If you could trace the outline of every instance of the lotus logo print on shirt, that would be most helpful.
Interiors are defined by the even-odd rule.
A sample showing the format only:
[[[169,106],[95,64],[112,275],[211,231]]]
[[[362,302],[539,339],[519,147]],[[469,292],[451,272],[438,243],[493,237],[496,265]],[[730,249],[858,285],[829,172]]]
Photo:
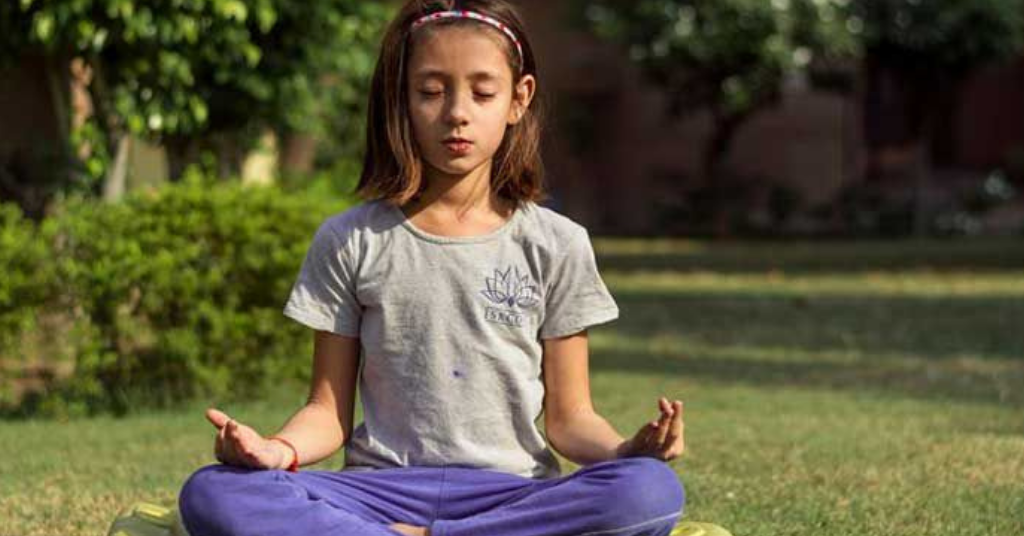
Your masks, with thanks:
[[[489,321],[515,327],[521,327],[524,322],[524,314],[516,310],[529,308],[534,306],[541,300],[537,286],[531,283],[528,275],[520,275],[517,268],[510,266],[503,272],[495,268],[493,277],[486,278],[486,289],[480,292],[494,304],[503,306],[503,308],[487,307],[485,311],[485,319]]]

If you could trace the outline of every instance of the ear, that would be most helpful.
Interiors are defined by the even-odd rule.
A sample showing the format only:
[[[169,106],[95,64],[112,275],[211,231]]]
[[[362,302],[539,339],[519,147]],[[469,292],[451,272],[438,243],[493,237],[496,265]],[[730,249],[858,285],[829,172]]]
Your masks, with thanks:
[[[507,121],[510,125],[518,123],[525,114],[533,98],[536,88],[536,79],[531,75],[524,75],[513,89],[513,98],[511,104]]]

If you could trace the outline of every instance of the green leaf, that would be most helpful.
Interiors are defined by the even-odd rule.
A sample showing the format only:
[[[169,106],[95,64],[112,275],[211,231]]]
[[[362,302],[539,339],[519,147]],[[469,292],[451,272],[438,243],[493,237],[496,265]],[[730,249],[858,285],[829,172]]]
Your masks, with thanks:
[[[33,17],[32,26],[32,30],[35,38],[42,43],[49,43],[54,34],[54,29],[55,23],[52,14],[44,11],[39,11]]]
[[[243,23],[246,19],[248,14],[248,10],[244,2],[240,0],[215,0],[214,6],[215,5],[219,14],[223,16]]]

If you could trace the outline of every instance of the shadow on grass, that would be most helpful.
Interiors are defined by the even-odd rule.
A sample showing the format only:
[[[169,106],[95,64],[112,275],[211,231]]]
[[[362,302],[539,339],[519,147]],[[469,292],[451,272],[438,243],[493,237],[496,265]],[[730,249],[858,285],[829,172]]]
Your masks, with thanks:
[[[731,383],[784,387],[791,386],[879,393],[933,400],[946,400],[984,403],[1024,408],[1024,399],[1018,387],[1024,380],[1024,366],[1019,367],[1011,374],[994,375],[961,367],[918,365],[881,364],[872,362],[855,363],[759,361],[720,354],[709,356],[698,353],[668,355],[649,350],[637,350],[630,352],[595,350],[590,358],[593,371],[610,371],[646,372]]]
[[[1024,305],[1020,299],[929,298],[838,296],[795,302],[792,298],[758,297],[745,294],[692,294],[655,297],[617,292],[623,319],[610,325],[606,344],[596,341],[591,363],[594,370],[645,372],[771,386],[795,386],[886,393],[923,398],[981,402],[1024,408],[1024,338],[1021,333]]]
[[[645,337],[667,333],[699,339],[708,343],[741,344],[749,346],[794,348],[809,351],[840,350],[882,355],[901,354],[933,360],[966,357],[1024,361],[1024,299],[1019,298],[941,296],[937,297],[841,295],[795,297],[723,292],[676,292],[653,295],[644,292],[616,291],[615,296],[622,313],[614,328],[630,336]]]
[[[987,271],[1024,269],[1024,239],[1012,238],[959,240],[895,241],[803,242],[734,242],[724,243],[677,241],[636,241],[606,238],[594,240],[600,269],[626,272],[640,270],[652,271],[667,270],[686,272],[707,271],[722,273],[740,273],[778,271],[789,273],[849,273],[913,269]]]

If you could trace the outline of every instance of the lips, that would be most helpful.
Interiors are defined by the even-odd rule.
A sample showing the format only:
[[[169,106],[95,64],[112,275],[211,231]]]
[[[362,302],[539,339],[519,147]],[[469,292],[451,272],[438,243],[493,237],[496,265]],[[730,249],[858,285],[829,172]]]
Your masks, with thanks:
[[[468,154],[472,146],[472,142],[463,138],[455,137],[451,137],[444,140],[444,144],[450,153],[458,155],[463,155]]]

